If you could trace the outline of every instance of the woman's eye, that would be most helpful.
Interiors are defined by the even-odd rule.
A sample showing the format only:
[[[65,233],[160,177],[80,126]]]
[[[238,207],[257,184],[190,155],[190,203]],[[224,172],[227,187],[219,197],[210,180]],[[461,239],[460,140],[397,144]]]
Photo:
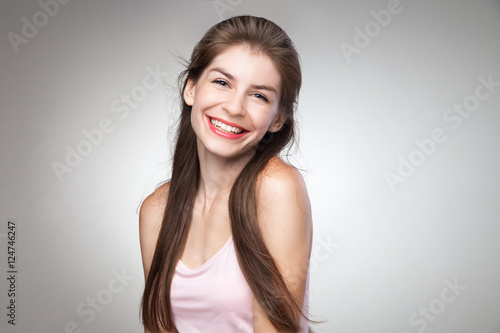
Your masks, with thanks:
[[[263,95],[259,93],[255,93],[254,96],[260,99],[262,99],[266,102],[270,102],[269,101],[266,96]]]
[[[229,85],[228,84],[226,81],[219,79],[218,79],[211,82],[216,83],[220,85],[225,87]]]

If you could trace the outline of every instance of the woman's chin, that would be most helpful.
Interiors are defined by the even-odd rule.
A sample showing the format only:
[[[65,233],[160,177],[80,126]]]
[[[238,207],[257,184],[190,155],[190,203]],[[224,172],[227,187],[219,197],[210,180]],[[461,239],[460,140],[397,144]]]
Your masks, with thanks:
[[[212,156],[217,158],[235,161],[239,159],[243,161],[248,162],[249,157],[253,155],[256,149],[251,149],[241,150],[233,149],[236,147],[226,147],[219,145],[217,145],[213,147],[208,146],[204,146],[199,153]]]

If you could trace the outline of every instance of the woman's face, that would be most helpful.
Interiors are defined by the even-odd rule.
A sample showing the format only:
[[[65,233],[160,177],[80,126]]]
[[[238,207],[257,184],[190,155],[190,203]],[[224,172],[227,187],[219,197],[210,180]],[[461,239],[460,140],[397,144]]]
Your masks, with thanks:
[[[184,101],[192,107],[191,116],[191,124],[198,138],[199,148],[204,149],[209,153],[228,158],[236,158],[253,155],[260,141],[267,131],[276,132],[281,128],[282,122],[278,109],[281,81],[280,75],[273,62],[267,55],[251,50],[248,46],[238,45],[229,48],[213,59],[196,82],[189,81],[184,92]]]

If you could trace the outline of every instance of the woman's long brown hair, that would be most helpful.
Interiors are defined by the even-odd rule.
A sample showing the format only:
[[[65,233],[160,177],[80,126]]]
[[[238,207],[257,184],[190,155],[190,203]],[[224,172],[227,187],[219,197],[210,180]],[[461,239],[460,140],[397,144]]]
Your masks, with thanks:
[[[191,108],[182,99],[188,78],[196,82],[204,70],[216,56],[231,46],[242,44],[267,55],[272,59],[281,76],[281,93],[279,107],[281,114],[285,120],[281,129],[274,133],[266,133],[255,153],[236,179],[230,193],[228,206],[232,233],[239,264],[246,279],[255,297],[276,329],[296,332],[300,330],[296,309],[300,309],[265,244],[257,220],[257,210],[256,185],[258,176],[270,159],[280,153],[294,138],[294,112],[301,84],[301,71],[299,57],[290,38],[280,27],[267,19],[250,16],[237,16],[221,22],[210,28],[194,49],[187,69],[179,77],[181,89],[182,109],[174,154],[171,180],[165,212],[149,274],[147,278],[141,306],[143,323],[146,329],[152,332],[170,331],[173,327],[172,312],[170,300],[170,288],[176,265],[184,248],[190,225],[194,200],[197,192],[199,179],[199,163],[196,143],[197,139],[190,122]]]

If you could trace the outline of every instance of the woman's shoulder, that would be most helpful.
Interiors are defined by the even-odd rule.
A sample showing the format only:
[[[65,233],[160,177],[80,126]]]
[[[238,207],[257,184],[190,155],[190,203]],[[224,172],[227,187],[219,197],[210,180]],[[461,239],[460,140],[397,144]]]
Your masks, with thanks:
[[[274,157],[268,163],[259,176],[256,186],[256,193],[259,210],[262,213],[270,217],[284,214],[288,215],[292,212],[299,218],[294,220],[298,227],[303,227],[303,224],[310,224],[310,204],[306,186],[303,178],[300,172],[293,166],[283,161],[279,157]],[[285,219],[281,221],[288,225],[293,222]]]
[[[160,186],[144,200],[141,206],[140,211],[140,224],[149,224],[157,222],[157,218],[162,218],[164,214],[164,211],[168,197],[168,193],[170,185],[170,182],[166,182]]]
[[[257,207],[257,213],[259,225],[263,238],[270,253],[279,265],[284,274],[294,279],[298,277],[304,278],[303,272],[307,271],[307,263],[311,253],[312,235],[312,222],[311,207],[305,183],[301,174],[296,168],[276,157],[270,160],[263,171],[259,176],[256,189]]]
[[[259,175],[257,183],[257,194],[261,195],[274,194],[271,192],[289,191],[298,192],[307,195],[305,183],[301,174],[295,167],[287,163],[280,158],[276,156],[271,158]]]
[[[139,229],[140,241],[143,263],[145,276],[147,277],[154,253],[159,232],[161,228],[164,212],[166,205],[170,183],[168,182],[159,187],[143,201],[140,209],[139,218]]]

